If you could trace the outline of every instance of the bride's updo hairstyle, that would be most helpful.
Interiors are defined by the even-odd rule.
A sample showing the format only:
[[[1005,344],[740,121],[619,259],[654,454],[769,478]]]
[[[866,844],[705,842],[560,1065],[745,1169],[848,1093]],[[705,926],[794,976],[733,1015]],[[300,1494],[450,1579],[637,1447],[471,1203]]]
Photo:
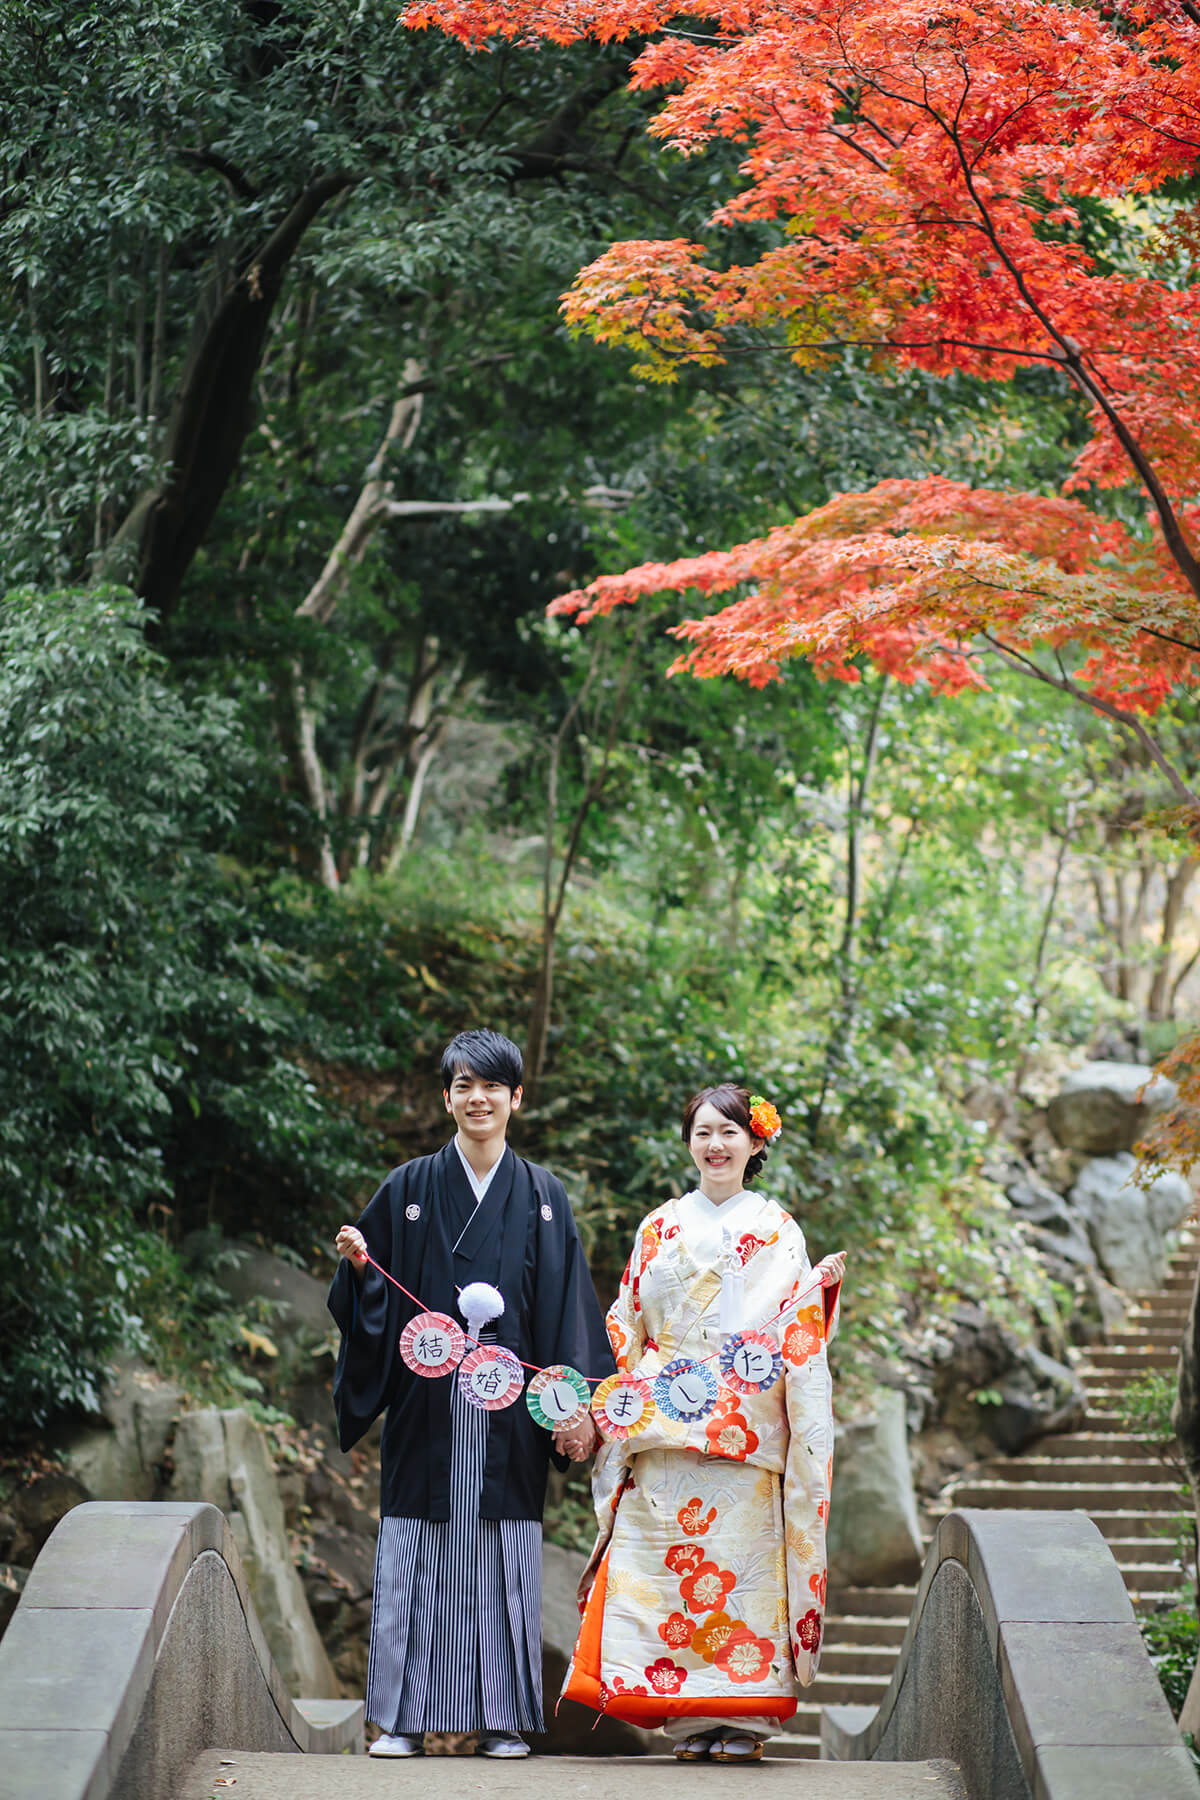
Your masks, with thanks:
[[[701,1090],[690,1098],[684,1109],[681,1134],[683,1143],[689,1147],[696,1115],[703,1104],[710,1103],[724,1116],[747,1131],[762,1146],[750,1156],[743,1178],[748,1187],[762,1170],[767,1160],[767,1146],[761,1143],[752,1127],[750,1090],[732,1083],[722,1083]]]

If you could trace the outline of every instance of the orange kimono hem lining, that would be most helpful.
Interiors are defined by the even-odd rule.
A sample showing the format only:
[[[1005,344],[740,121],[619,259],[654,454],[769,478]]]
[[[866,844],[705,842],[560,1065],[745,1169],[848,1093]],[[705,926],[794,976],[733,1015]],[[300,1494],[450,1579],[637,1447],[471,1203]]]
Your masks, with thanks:
[[[689,1698],[656,1695],[610,1694],[602,1702],[600,1677],[602,1628],[610,1551],[606,1551],[597,1571],[586,1603],[569,1679],[563,1689],[562,1698],[578,1702],[601,1714],[650,1727],[661,1726],[668,1717],[769,1717],[781,1720],[791,1717],[797,1710],[797,1700],[756,1696],[713,1696]]]

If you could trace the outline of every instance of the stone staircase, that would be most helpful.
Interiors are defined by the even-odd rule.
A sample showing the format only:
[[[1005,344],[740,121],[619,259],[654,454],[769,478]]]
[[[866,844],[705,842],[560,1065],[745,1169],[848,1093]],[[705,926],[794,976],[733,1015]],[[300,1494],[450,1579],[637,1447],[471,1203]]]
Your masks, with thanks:
[[[1076,1509],[1087,1511],[1110,1545],[1134,1605],[1142,1611],[1172,1604],[1184,1581],[1174,1520],[1185,1508],[1174,1473],[1154,1455],[1148,1440],[1125,1430],[1117,1409],[1125,1384],[1149,1370],[1174,1370],[1200,1260],[1200,1238],[1194,1228],[1183,1232],[1162,1288],[1134,1299],[1125,1324],[1107,1344],[1090,1347],[1077,1367],[1089,1404],[1080,1430],[1038,1440],[1025,1455],[992,1459],[953,1486],[953,1506]],[[820,1709],[829,1704],[877,1705],[885,1692],[908,1624],[915,1588],[853,1588],[831,1593],[819,1673],[772,1752],[812,1758],[819,1756]]]

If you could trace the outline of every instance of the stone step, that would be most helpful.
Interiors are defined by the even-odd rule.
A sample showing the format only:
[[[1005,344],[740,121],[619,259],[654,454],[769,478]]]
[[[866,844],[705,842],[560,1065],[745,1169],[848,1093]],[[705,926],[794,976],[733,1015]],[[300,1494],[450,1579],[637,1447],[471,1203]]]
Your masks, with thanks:
[[[862,1617],[843,1617],[833,1618],[826,1616],[825,1641],[831,1648],[853,1644],[886,1646],[894,1652],[902,1645],[907,1629],[907,1617],[878,1618]]]
[[[873,1645],[842,1646],[829,1641],[828,1637],[822,1647],[820,1663],[820,1676],[833,1678],[867,1676],[890,1678],[896,1659],[896,1647]]]
[[[1171,1474],[1157,1458],[1112,1455],[1105,1457],[1047,1457],[1030,1455],[1009,1459],[994,1459],[983,1466],[980,1476],[990,1481],[1039,1482],[1046,1481],[1055,1484],[1099,1483],[1111,1480],[1123,1484],[1173,1480]]]
[[[916,1592],[915,1586],[907,1587],[861,1587],[831,1590],[828,1596],[828,1610],[835,1617],[902,1618],[906,1623],[910,1615]]]
[[[1154,1369],[1174,1369],[1178,1359],[1178,1349],[1142,1348],[1125,1349],[1108,1346],[1091,1346],[1087,1353],[1087,1363],[1079,1373],[1119,1372],[1128,1380]]]
[[[1053,1484],[1048,1482],[1031,1483],[972,1481],[955,1488],[952,1503],[957,1507],[991,1507],[1091,1511],[1093,1507],[1147,1514],[1178,1511],[1181,1505],[1177,1489],[1170,1483]]]
[[[764,1747],[764,1759],[820,1760],[820,1736],[781,1733],[768,1739]]]
[[[1083,1429],[1077,1432],[1049,1436],[1036,1440],[1030,1447],[1030,1454],[1040,1457],[1073,1459],[1079,1455],[1116,1456],[1143,1454],[1156,1440],[1148,1436],[1114,1432],[1096,1432]]]
[[[1085,1431],[1116,1432],[1123,1423],[1123,1415],[1115,1410],[1107,1410],[1103,1407],[1092,1404],[1094,1397],[1089,1397],[1089,1407],[1083,1422]]]
[[[1178,1537],[1171,1523],[1172,1518],[1183,1516],[1186,1511],[1181,1504],[1176,1515],[1159,1511],[1128,1511],[1088,1509],[1091,1520],[1109,1542],[1145,1537],[1175,1544]]]
[[[1158,1564],[1122,1566],[1120,1571],[1126,1587],[1131,1594],[1144,1595],[1153,1595],[1175,1592],[1184,1585],[1185,1572],[1178,1567],[1172,1568]]]
[[[365,1756],[323,1756],[315,1768],[316,1759],[220,1748],[205,1751],[183,1770],[172,1791],[176,1800],[207,1800],[215,1794],[250,1800],[388,1800],[410,1787],[425,1800],[458,1800],[464,1790],[487,1793],[499,1800],[526,1800],[540,1789],[598,1800],[618,1800],[634,1788],[651,1800],[670,1800],[693,1787],[685,1769],[660,1752],[640,1757],[543,1757],[524,1763],[492,1762],[482,1771],[471,1757],[425,1756],[416,1771]],[[815,1777],[797,1776],[795,1751],[782,1752],[773,1744],[751,1774],[723,1765],[707,1765],[692,1779],[710,1792],[732,1795],[743,1784],[752,1785],[759,1800],[791,1800],[797,1791],[818,1793],[829,1800],[951,1800],[964,1792],[958,1770],[942,1761],[824,1763]]]
[[[1173,1321],[1142,1323],[1114,1331],[1108,1341],[1108,1348],[1131,1349],[1153,1345],[1178,1349],[1181,1333]]]
[[[825,1675],[823,1663],[807,1691],[818,1706],[834,1704],[860,1704],[878,1706],[891,1680],[891,1668],[886,1673],[849,1675]]]
[[[1146,1537],[1123,1539],[1108,1537],[1109,1546],[1120,1567],[1144,1566],[1152,1563],[1161,1566],[1179,1566],[1179,1546],[1175,1535],[1163,1537]]]

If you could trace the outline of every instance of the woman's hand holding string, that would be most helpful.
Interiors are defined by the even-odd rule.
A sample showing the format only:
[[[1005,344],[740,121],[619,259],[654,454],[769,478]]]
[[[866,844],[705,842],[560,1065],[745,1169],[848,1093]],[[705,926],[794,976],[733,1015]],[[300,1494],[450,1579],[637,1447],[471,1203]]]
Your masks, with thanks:
[[[841,1281],[844,1275],[846,1263],[846,1253],[837,1251],[825,1257],[813,1270],[814,1277],[819,1279],[822,1286],[831,1286]]]
[[[554,1433],[553,1440],[556,1453],[567,1456],[572,1462],[584,1462],[599,1445],[600,1435],[590,1412],[580,1425]]]
[[[349,1260],[357,1274],[366,1267],[369,1260],[365,1238],[357,1228],[349,1225],[343,1225],[338,1232],[335,1245],[338,1255]]]

